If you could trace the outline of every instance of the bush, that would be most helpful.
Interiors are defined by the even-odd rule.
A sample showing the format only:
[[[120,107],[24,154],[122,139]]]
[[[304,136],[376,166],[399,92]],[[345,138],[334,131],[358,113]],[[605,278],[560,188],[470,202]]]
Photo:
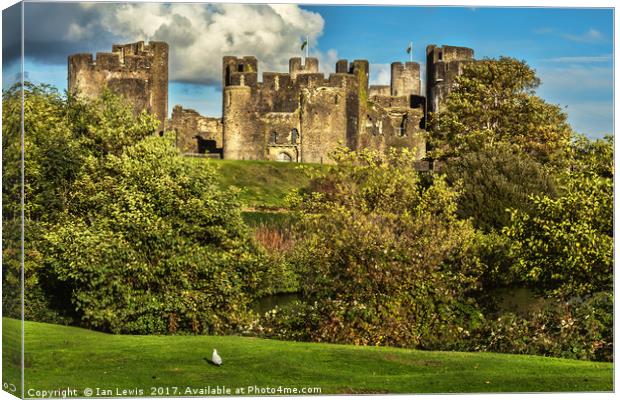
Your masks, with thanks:
[[[479,330],[473,333],[471,341],[465,350],[540,355],[587,360],[613,361],[613,294],[609,292],[599,292],[584,301],[576,299],[571,302],[557,301],[548,301],[545,308],[524,317],[513,314],[505,314],[481,326]]]
[[[383,153],[367,151],[352,153],[342,150],[335,154],[338,166],[324,173],[330,184],[316,187],[331,187],[328,193],[314,192],[293,197],[291,203],[300,212],[299,241],[293,261],[303,273],[302,292],[308,304],[317,304],[309,321],[316,321],[316,325],[307,325],[304,330],[313,341],[425,347],[458,335],[477,313],[473,312],[466,293],[476,288],[479,269],[471,250],[474,232],[469,222],[458,220],[456,216],[456,193],[440,178],[427,188],[413,167],[415,162],[414,154],[406,150]]]
[[[218,189],[213,170],[193,163],[186,163],[168,138],[150,137],[125,148],[119,156],[109,154],[101,159],[90,159],[81,178],[75,183],[72,206],[57,226],[46,235],[48,256],[46,266],[56,273],[57,279],[70,287],[71,299],[85,326],[117,333],[225,333],[241,327],[249,320],[248,304],[258,284],[255,268],[261,265],[260,253],[253,246],[240,214],[240,205],[234,192],[224,193]]]
[[[479,150],[466,153],[457,159],[450,160],[446,164],[446,173],[449,182],[458,183],[462,193],[458,202],[458,213],[461,218],[471,218],[475,227],[485,232],[498,231],[510,223],[510,214],[507,209],[528,210],[531,206],[530,195],[546,195],[550,197],[556,197],[556,190],[553,178],[540,163],[521,151],[518,147],[500,143],[493,146],[485,146]]]
[[[532,196],[533,208],[528,212],[513,210],[511,216],[512,224],[503,231],[512,241],[511,251],[515,260],[515,271],[520,277],[548,295],[569,298],[573,296],[587,296],[599,291],[610,291],[613,283],[613,180],[589,173],[574,173],[569,176],[561,187],[562,195],[556,199],[545,196]]]

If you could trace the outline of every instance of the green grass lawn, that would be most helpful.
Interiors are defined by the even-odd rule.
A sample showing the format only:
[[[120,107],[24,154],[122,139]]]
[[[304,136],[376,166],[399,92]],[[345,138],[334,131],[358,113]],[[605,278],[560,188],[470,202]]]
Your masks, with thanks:
[[[221,187],[225,189],[232,185],[242,189],[241,197],[247,207],[266,208],[280,208],[285,206],[284,199],[287,193],[294,189],[306,186],[310,180],[305,170],[313,168],[327,168],[317,164],[309,164],[287,163],[268,161],[251,161],[221,160],[198,158],[187,158],[189,162],[207,163],[216,167],[218,171],[218,177]]]
[[[31,322],[25,322],[26,348],[26,397],[29,389],[77,388],[81,397],[84,388],[121,389],[141,388],[145,395],[151,395],[152,388],[169,388],[163,395],[172,396],[176,386],[176,395],[184,395],[188,387],[196,389],[208,387],[225,386],[232,389],[252,387],[295,388],[319,387],[322,393],[429,393],[478,392],[612,391],[613,364],[540,357],[487,353],[430,352],[383,347],[366,347],[277,341],[248,337],[222,336],[132,336],[104,334],[83,329]],[[19,330],[20,321],[4,319],[4,363],[11,363],[17,349],[11,347],[11,334]],[[223,367],[216,367],[206,362],[215,347],[225,360]],[[16,378],[4,367],[4,381]]]

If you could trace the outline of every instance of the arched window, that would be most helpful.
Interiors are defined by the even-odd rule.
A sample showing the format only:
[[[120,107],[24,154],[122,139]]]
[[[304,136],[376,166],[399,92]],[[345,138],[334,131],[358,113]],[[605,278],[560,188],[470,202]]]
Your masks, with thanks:
[[[297,144],[298,136],[298,130],[295,128],[294,127],[291,131],[291,143],[292,145],[296,145]]]
[[[398,136],[402,137],[406,136],[407,120],[407,116],[405,115],[402,120],[400,125],[398,128]]]
[[[292,162],[293,160],[291,156],[287,153],[286,152],[282,152],[277,155],[277,161],[282,162]]]

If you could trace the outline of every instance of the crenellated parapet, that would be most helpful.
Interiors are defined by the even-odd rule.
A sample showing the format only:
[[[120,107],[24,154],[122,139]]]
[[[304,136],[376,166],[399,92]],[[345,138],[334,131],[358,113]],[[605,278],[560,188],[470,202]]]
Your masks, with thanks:
[[[391,96],[403,96],[420,95],[421,88],[420,69],[420,64],[413,62],[408,62],[404,63],[398,62],[391,63]]]
[[[317,58],[307,57],[303,60],[299,57],[294,57],[289,60],[289,72],[292,79],[296,79],[297,75],[308,74],[314,74],[319,73],[319,62]]]
[[[474,61],[474,52],[471,48],[452,46],[442,46],[430,45],[426,47],[427,63],[427,70],[426,94],[429,112],[437,112],[450,93],[455,78],[462,73],[463,67],[467,64]]]
[[[238,57],[232,56],[225,56],[223,59],[223,86],[251,86],[255,87],[258,83],[258,62],[255,56],[250,56]]]
[[[134,106],[134,111],[138,113],[144,110],[154,114],[161,122],[160,129],[162,129],[167,116],[168,90],[168,44],[163,42],[154,42],[146,43],[142,41],[136,43],[112,45],[112,52],[97,52],[94,58],[90,53],[75,54],[68,57],[68,91],[89,98],[99,97],[104,87],[130,100]]]

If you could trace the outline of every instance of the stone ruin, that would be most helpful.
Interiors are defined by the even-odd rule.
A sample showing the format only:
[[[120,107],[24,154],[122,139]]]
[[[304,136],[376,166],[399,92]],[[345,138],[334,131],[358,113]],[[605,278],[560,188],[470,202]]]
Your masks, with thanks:
[[[317,58],[290,58],[288,72],[264,72],[260,81],[258,75],[258,60],[252,56],[239,57],[223,56],[222,75],[222,117],[207,117],[178,105],[173,108],[171,118],[167,120],[168,84],[168,44],[161,42],[114,45],[111,53],[79,54],[70,56],[68,62],[68,89],[85,96],[98,96],[105,87],[129,99],[137,113],[146,110],[154,114],[162,121],[161,130],[168,129],[176,132],[177,145],[183,153],[235,160],[269,160],[312,163],[331,163],[329,155],[337,146],[344,145],[355,151],[366,148],[381,150],[391,147],[404,147],[415,149],[418,158],[424,158],[426,150],[426,121],[429,112],[437,112],[449,94],[454,78],[460,74],[464,65],[474,59],[473,49],[461,47],[428,45],[426,51],[426,86],[423,91],[419,64],[415,62],[392,62],[390,85],[369,85],[369,62],[365,60],[338,60],[334,72],[327,76],[319,71],[319,63]]]

